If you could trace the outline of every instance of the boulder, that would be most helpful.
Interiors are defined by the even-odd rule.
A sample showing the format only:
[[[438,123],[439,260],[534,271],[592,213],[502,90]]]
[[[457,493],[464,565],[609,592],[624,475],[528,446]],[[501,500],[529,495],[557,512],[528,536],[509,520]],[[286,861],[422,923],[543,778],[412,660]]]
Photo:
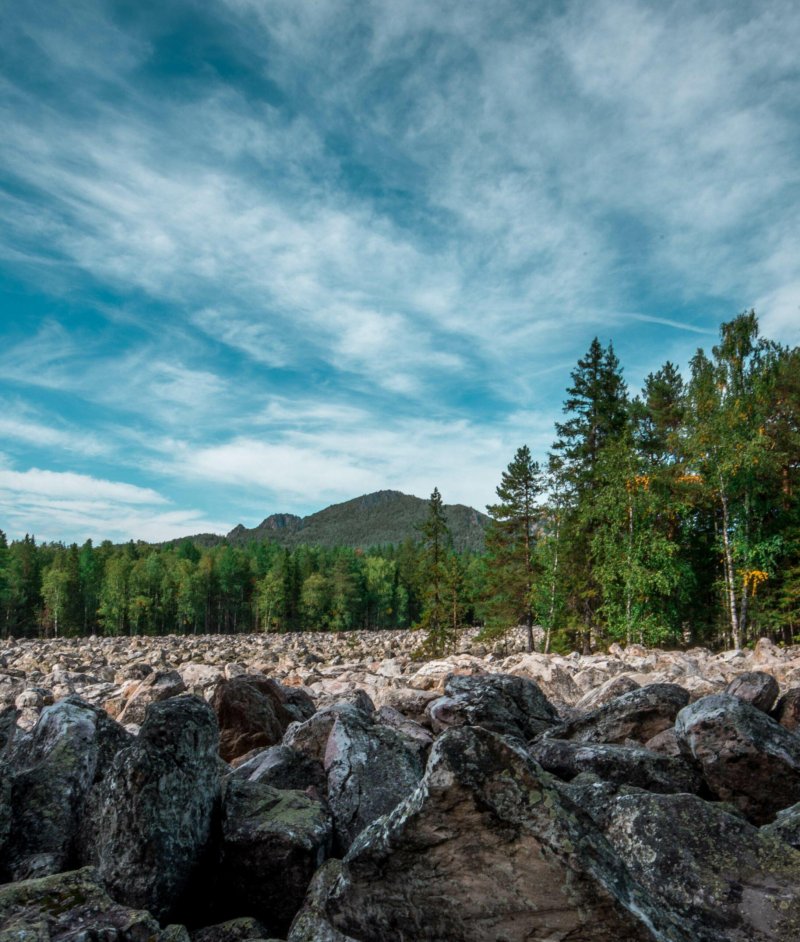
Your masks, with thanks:
[[[96,864],[100,875],[114,897],[131,906],[147,909],[161,920],[173,912],[200,863],[211,834],[212,814],[218,799],[218,729],[214,713],[204,701],[189,695],[150,704],[138,738],[128,747],[118,752],[105,777],[90,797],[81,851],[84,862]]]
[[[760,830],[764,834],[773,836],[800,851],[800,802],[779,812],[772,823],[762,826]]]
[[[434,731],[438,733],[450,727],[466,726],[479,726],[490,731],[524,740],[532,739],[558,723],[558,714],[534,681],[522,677],[502,674],[483,674],[471,676],[451,676],[445,684],[445,696],[431,703],[428,709]]]
[[[433,737],[428,729],[417,722],[408,718],[394,708],[384,705],[375,712],[374,718],[376,722],[394,729],[402,735],[408,745],[413,749],[418,752],[423,762],[433,742]]]
[[[641,893],[590,818],[563,796],[522,747],[483,728],[448,729],[434,744],[423,781],[400,806],[359,835],[342,864],[330,861],[316,876],[304,906],[290,930],[289,942],[382,942],[387,939],[461,942],[556,940],[579,942],[690,941],[690,935],[672,927]]]
[[[10,767],[4,759],[0,758],[0,884],[10,878],[5,872],[5,863],[7,859],[6,846],[11,829],[12,813],[12,775]]]
[[[674,727],[670,727],[657,734],[645,743],[645,748],[652,752],[667,756],[678,757],[683,755],[680,744],[675,733]]]
[[[627,865],[633,877],[676,925],[684,925],[695,942],[773,942],[800,938],[800,853],[738,817],[692,795],[654,795],[642,792],[612,799],[606,836]]]
[[[7,884],[0,887],[0,938],[5,942],[76,942],[80,940],[101,940],[107,942],[160,942],[160,925],[148,912],[131,909],[113,900],[101,885],[92,867],[79,870]]]
[[[278,789],[300,790],[315,798],[324,798],[327,791],[327,781],[323,765],[319,760],[311,758],[285,745],[277,745],[261,751],[246,762],[239,765],[230,774],[231,779],[254,782],[260,782]]]
[[[349,703],[343,701],[321,709],[303,723],[293,723],[287,729],[283,739],[283,744],[304,755],[311,759],[323,762],[329,736],[338,715],[345,714],[368,719],[372,711],[368,713]]]
[[[603,682],[598,686],[594,687],[581,697],[575,705],[576,710],[582,714],[596,709],[618,697],[640,688],[640,684],[628,674],[618,674]]]
[[[12,747],[13,741],[18,731],[17,724],[18,711],[15,706],[11,705],[0,709],[0,755],[4,754]]]
[[[793,687],[786,692],[779,700],[775,707],[772,716],[785,728],[795,732],[800,726],[800,687]]]
[[[530,753],[543,768],[567,782],[583,772],[592,772],[604,781],[632,786],[660,793],[690,792],[696,794],[703,789],[703,778],[696,768],[683,759],[656,754],[643,748],[597,743],[580,743],[549,738],[543,738],[531,744]]]
[[[116,753],[130,743],[131,737],[99,708],[91,706],[74,695],[44,709],[30,736],[19,740],[12,759],[11,802],[11,825],[4,866],[12,880],[19,880],[52,874],[74,866],[74,844],[80,828],[86,798],[91,788],[104,779]]]
[[[302,721],[310,717],[315,710],[309,696],[301,691],[284,687],[273,680],[262,675],[248,674],[220,682],[214,691],[210,701],[218,719],[220,731],[220,754],[227,763],[257,748],[263,748],[280,743],[286,729],[293,721]]]
[[[147,707],[152,703],[159,702],[184,693],[187,688],[180,674],[176,671],[153,671],[144,677],[128,698],[123,708],[116,718],[120,724],[135,724],[139,726],[143,723]]]
[[[583,715],[550,730],[547,734],[555,738],[585,742],[621,744],[631,741],[643,744],[665,729],[672,726],[679,711],[688,703],[689,695],[683,688],[674,684],[652,684],[628,692]]]
[[[371,822],[390,811],[412,791],[422,777],[423,767],[418,752],[408,746],[403,736],[395,730],[377,723],[360,711],[353,709],[337,714],[327,742],[324,763],[328,779],[327,798],[334,818],[337,847],[345,851],[358,834]]]
[[[300,907],[312,877],[331,849],[333,832],[331,818],[320,803],[297,791],[278,790],[263,783],[229,779],[225,785],[222,805],[220,861],[217,869],[219,884],[219,908],[227,914],[246,913],[264,922],[274,934],[283,935]]]
[[[768,823],[778,811],[800,801],[800,739],[755,707],[733,696],[718,694],[701,699],[680,712],[675,723],[675,732],[685,754],[690,755],[701,764],[705,779],[712,792],[724,801],[729,801],[756,824]]]
[[[779,685],[773,676],[763,671],[750,671],[738,675],[726,688],[724,693],[736,697],[745,702],[766,713],[771,711],[779,695]]]
[[[192,933],[191,942],[245,942],[249,940],[266,939],[268,934],[264,926],[257,920],[251,917],[239,917],[225,922],[205,927]]]

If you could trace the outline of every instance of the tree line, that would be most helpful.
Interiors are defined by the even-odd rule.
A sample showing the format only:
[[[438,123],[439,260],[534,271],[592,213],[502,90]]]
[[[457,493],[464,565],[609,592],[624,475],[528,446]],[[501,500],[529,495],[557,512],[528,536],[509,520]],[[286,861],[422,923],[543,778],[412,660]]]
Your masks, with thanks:
[[[108,635],[374,629],[410,628],[422,618],[426,589],[425,548],[414,541],[363,551],[346,548],[331,549],[303,546],[290,550],[268,542],[254,542],[242,547],[224,545],[202,549],[188,540],[162,546],[131,542],[120,546],[107,541],[95,547],[90,539],[81,546],[36,542],[31,535],[9,544],[0,530],[0,630],[4,636],[70,636],[100,633]],[[483,560],[476,554],[462,554],[458,563],[477,583]],[[474,608],[461,606],[461,619],[474,620]]]
[[[724,324],[710,354],[698,349],[686,378],[670,361],[646,378],[642,391],[632,395],[613,347],[595,338],[573,371],[553,446],[541,464],[521,445],[500,478],[483,554],[453,552],[438,488],[433,491],[418,540],[364,551],[303,546],[290,550],[268,542],[202,548],[188,541],[162,546],[37,544],[32,535],[9,544],[0,530],[0,629],[5,636],[104,634],[422,628],[430,652],[446,651],[464,624],[483,624],[489,635],[523,623],[533,644],[533,625],[542,626],[545,650],[591,649],[612,641],[667,645],[703,644],[738,647],[763,634],[790,643],[800,621],[800,503],[796,486],[800,461],[800,348],[785,347],[762,337],[752,310]]]
[[[573,371],[551,452],[541,466],[523,445],[503,474],[487,540],[487,619],[499,628],[511,621],[545,628],[545,647],[589,649],[610,641],[668,645],[706,644],[739,648],[763,634],[788,643],[796,637],[800,615],[800,504],[797,487],[800,464],[800,349],[783,346],[760,336],[756,314],[751,310],[722,325],[719,341],[708,354],[700,348],[691,360],[688,378],[669,362],[647,377],[642,392],[631,396],[612,345],[604,347],[596,337]]]

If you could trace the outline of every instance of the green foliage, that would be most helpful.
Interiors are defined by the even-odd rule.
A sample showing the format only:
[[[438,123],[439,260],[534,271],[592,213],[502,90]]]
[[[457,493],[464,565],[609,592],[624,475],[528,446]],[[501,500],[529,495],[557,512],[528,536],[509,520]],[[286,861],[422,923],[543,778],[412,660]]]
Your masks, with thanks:
[[[465,608],[465,572],[452,550],[452,545],[441,496],[435,487],[428,503],[428,516],[419,528],[423,538],[419,570],[422,593],[422,613],[417,627],[425,631],[424,650],[437,657],[453,649],[458,630],[461,626]]]
[[[719,344],[694,356],[687,382],[671,362],[646,378],[641,394],[630,401],[614,351],[595,339],[573,372],[545,481],[527,446],[520,448],[502,476],[489,519],[468,508],[445,507],[437,489],[427,502],[386,490],[339,505],[304,520],[286,514],[271,518],[253,532],[238,528],[225,540],[206,535],[159,546],[131,542],[122,546],[37,544],[32,535],[9,544],[0,530],[0,630],[5,637],[87,633],[126,634],[424,628],[428,653],[449,651],[462,624],[486,624],[490,636],[516,623],[534,621],[545,629],[545,650],[586,650],[614,641],[674,644],[746,645],[764,633],[787,644],[800,639],[800,349],[782,347],[759,336],[756,314],[747,312],[721,326]]]
[[[532,650],[534,559],[535,530],[540,514],[537,499],[542,490],[540,469],[526,444],[519,448],[502,477],[496,491],[499,502],[487,507],[491,520],[486,539],[491,620],[509,625],[526,624],[528,631],[528,648]]]

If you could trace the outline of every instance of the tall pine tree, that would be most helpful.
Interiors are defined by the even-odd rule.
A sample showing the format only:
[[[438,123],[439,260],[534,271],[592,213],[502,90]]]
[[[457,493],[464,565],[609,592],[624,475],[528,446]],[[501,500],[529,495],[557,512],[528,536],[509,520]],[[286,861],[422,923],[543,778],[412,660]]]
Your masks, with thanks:
[[[500,502],[486,507],[492,521],[486,535],[486,546],[489,557],[488,575],[492,606],[495,616],[515,624],[522,623],[526,626],[528,651],[533,651],[533,631],[532,594],[534,579],[533,553],[536,526],[540,511],[537,505],[537,499],[542,490],[540,466],[533,460],[528,445],[523,445],[517,451],[507,470],[503,472],[500,485],[495,489]]]

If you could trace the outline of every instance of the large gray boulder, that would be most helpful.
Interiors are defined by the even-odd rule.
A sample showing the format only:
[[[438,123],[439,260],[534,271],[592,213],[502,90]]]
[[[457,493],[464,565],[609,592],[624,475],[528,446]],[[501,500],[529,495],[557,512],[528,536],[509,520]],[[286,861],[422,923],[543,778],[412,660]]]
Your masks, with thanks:
[[[196,696],[185,696],[154,703],[149,707],[138,737],[130,746],[118,752],[106,776],[92,794],[88,807],[82,854],[84,862],[95,864],[101,877],[115,898],[130,906],[147,909],[160,920],[169,915],[180,900],[196,870],[211,835],[212,816],[219,794],[218,759],[218,728],[212,709]]]
[[[785,729],[759,709],[733,696],[718,694],[702,698],[680,712],[675,723],[675,732],[683,750],[701,764],[704,777],[712,792],[722,800],[730,802],[739,809],[755,824],[769,823],[778,811],[800,801],[800,738]]]
[[[274,935],[284,935],[303,900],[312,876],[330,852],[333,834],[331,817],[321,804],[298,791],[278,790],[262,783],[229,779],[225,785],[222,808],[220,857],[217,869],[219,884],[219,908],[228,916],[244,914],[255,917],[265,924]]]
[[[448,728],[462,726],[478,726],[501,735],[512,736],[524,741],[534,738],[558,723],[558,714],[536,683],[528,678],[505,674],[481,674],[472,676],[452,675],[445,684],[445,696],[430,703],[428,710],[434,731],[438,733]]]
[[[80,829],[86,799],[91,788],[101,782],[108,771],[116,753],[132,741],[130,734],[98,708],[86,703],[76,696],[70,696],[44,709],[30,736],[20,739],[14,752],[11,780],[10,832],[3,865],[11,879],[18,880],[43,876],[67,869],[74,865],[75,842]]]
[[[664,730],[672,726],[678,713],[689,701],[689,693],[679,685],[658,683],[632,690],[583,715],[550,730],[547,735],[560,739],[584,742],[623,744],[631,741],[643,744]]]
[[[113,900],[99,882],[96,872],[91,867],[79,870],[7,884],[0,887],[0,939],[4,942],[80,942],[94,940],[105,942],[159,942],[161,932],[159,924],[148,912],[131,909]]]
[[[554,788],[548,775],[513,741],[480,728],[449,729],[434,743],[424,779],[408,799],[361,834],[341,864],[332,860],[316,875],[304,907],[290,930],[289,942],[382,942],[387,939],[444,942],[567,940],[571,942],[690,942],[691,936],[662,916],[647,900],[591,820]]]
[[[339,711],[327,741],[324,762],[328,782],[327,799],[335,821],[336,843],[339,851],[346,851],[359,833],[374,820],[390,811],[414,789],[423,775],[423,768],[418,751],[410,747],[399,732],[376,722],[359,710]]]
[[[800,939],[800,853],[780,842],[775,836],[761,832],[740,817],[691,795],[654,795],[643,792],[619,796],[610,803],[606,835],[632,874],[659,908],[669,914],[674,923],[687,925],[694,942],[773,942]]]
[[[688,792],[696,794],[701,792],[704,784],[702,776],[696,767],[685,760],[657,754],[643,748],[597,743],[580,743],[549,738],[543,738],[531,744],[530,753],[543,768],[567,782],[583,773],[593,773],[604,781],[636,787],[660,793]]]

